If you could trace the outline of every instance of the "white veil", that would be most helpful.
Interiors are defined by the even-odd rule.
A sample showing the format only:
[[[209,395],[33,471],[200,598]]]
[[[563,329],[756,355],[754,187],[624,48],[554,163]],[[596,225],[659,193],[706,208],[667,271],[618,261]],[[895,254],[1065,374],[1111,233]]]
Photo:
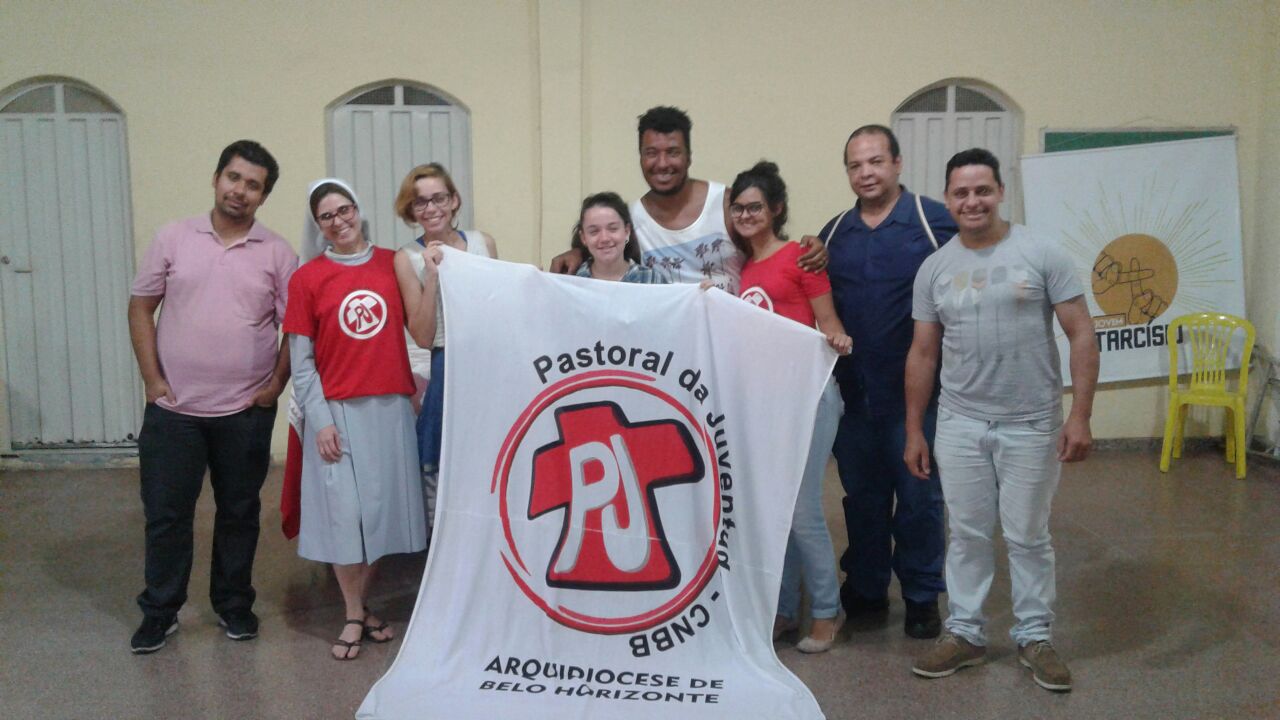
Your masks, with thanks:
[[[373,244],[368,221],[365,217],[362,205],[354,191],[347,182],[337,178],[322,178],[311,183],[307,190],[306,198],[307,204],[306,213],[300,246],[301,261],[305,263],[323,253],[329,246],[311,211],[310,200],[312,193],[321,185],[329,183],[337,185],[345,189],[350,195],[356,207],[361,213],[361,228],[364,239],[371,245]]]

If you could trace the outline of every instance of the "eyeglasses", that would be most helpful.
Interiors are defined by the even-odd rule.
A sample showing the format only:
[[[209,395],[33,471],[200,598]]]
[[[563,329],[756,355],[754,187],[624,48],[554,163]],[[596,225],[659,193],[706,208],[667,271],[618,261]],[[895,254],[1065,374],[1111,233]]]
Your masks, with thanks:
[[[317,223],[322,226],[331,225],[338,218],[345,220],[350,219],[356,211],[355,205],[351,204],[345,204],[333,211],[320,214],[316,216]]]
[[[426,210],[433,204],[438,208],[445,209],[452,196],[447,192],[441,192],[428,196],[420,196],[414,199],[411,205],[414,212],[422,212]]]
[[[760,215],[765,210],[765,204],[761,202],[753,202],[745,205],[739,204],[731,204],[729,208],[729,215],[734,218],[739,218],[743,216],[752,217]]]

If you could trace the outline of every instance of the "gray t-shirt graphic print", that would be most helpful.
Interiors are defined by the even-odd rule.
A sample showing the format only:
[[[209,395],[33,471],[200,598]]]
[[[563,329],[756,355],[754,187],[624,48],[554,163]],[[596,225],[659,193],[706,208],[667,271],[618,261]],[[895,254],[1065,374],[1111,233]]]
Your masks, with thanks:
[[[1061,421],[1062,377],[1053,321],[1053,305],[1081,296],[1085,289],[1072,262],[1057,246],[1021,225],[1011,225],[1008,236],[993,246],[975,250],[965,247],[956,237],[924,261],[915,279],[912,318],[943,324],[940,406],[967,416],[987,421]]]

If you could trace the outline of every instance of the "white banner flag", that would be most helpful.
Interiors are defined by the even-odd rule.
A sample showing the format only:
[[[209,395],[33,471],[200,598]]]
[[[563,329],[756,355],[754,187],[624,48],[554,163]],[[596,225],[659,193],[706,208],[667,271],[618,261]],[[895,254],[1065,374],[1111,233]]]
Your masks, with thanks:
[[[399,719],[727,718],[772,720],[823,718],[812,693],[777,660],[770,637],[790,521],[819,398],[835,359],[819,333],[718,291],[688,286],[632,285],[545,274],[534,268],[449,251],[440,269],[448,334],[442,470],[433,544],[420,593],[398,657],[359,708],[358,718]]]
[[[1245,316],[1240,208],[1235,136],[1222,137],[1023,156],[1022,163],[1027,225],[1057,240],[1079,266],[1101,353],[1100,381],[1113,381],[1168,376],[1168,322],[1181,315],[1206,311]],[[1068,367],[1069,345],[1058,327],[1058,343],[1063,368]],[[1186,371],[1188,354],[1181,353],[1181,365]]]

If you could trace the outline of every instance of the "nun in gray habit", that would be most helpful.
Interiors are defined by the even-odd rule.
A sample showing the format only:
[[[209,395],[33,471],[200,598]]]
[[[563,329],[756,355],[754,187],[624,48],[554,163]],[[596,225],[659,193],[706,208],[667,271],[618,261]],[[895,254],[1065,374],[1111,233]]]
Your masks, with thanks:
[[[298,553],[304,558],[333,564],[346,606],[346,624],[330,651],[335,660],[349,660],[357,658],[362,640],[385,643],[395,637],[389,627],[366,609],[365,602],[375,563],[383,555],[424,550],[427,536],[413,412],[408,394],[385,394],[328,400],[317,367],[315,342],[325,336],[288,332],[294,395],[303,417],[301,503]],[[387,267],[389,250],[374,247],[367,239],[368,225],[361,218],[356,194],[340,179],[322,179],[308,188],[308,211],[302,247],[305,264],[291,281],[290,299],[297,298],[299,317],[319,312],[309,299],[320,296],[322,280],[343,272],[327,263],[352,268],[370,262]],[[395,282],[401,292],[384,300],[402,305],[410,336],[430,343],[434,334],[435,288],[425,292],[407,257],[394,257]],[[309,322],[333,322],[318,316]],[[286,312],[286,332],[291,328]]]

